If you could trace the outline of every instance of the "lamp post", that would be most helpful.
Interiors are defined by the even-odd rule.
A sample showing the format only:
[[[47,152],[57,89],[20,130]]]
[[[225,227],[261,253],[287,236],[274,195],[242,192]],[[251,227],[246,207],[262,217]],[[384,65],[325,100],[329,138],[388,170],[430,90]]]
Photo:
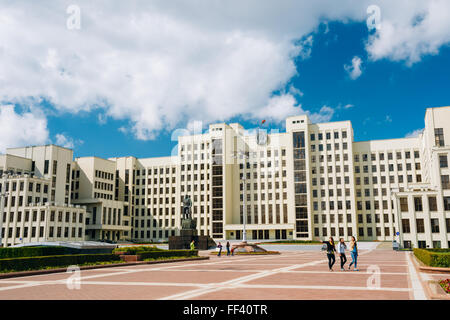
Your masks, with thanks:
[[[3,232],[2,234],[3,225],[4,205],[4,200],[6,197],[7,196],[6,191],[6,176],[4,172],[2,175],[2,186],[0,194],[0,239],[0,247],[3,247]]]
[[[246,214],[247,216],[246,209],[246,204],[245,200],[246,196],[246,173],[245,171],[247,162],[249,157],[248,153],[242,151],[238,151],[233,157],[235,158],[242,157],[243,161],[243,172],[242,176],[243,186],[243,233],[242,242],[245,243],[247,242],[246,227]]]

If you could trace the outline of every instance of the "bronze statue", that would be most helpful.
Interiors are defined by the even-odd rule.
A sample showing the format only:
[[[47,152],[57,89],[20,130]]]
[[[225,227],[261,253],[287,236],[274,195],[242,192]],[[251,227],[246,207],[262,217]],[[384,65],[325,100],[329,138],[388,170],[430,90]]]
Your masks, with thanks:
[[[185,195],[183,202],[183,219],[190,219],[191,217],[191,212],[192,202],[189,196],[187,195]]]

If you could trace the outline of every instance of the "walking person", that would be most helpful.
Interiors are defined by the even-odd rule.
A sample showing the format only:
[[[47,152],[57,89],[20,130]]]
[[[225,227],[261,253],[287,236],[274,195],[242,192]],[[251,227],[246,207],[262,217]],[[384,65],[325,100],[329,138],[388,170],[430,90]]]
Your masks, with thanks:
[[[190,244],[190,250],[193,250],[191,251],[195,250],[195,243],[193,239],[192,242]]]
[[[222,246],[220,242],[219,242],[217,246],[219,248],[218,257],[220,257],[221,256]]]
[[[352,261],[349,266],[349,271],[352,265],[354,265],[354,271],[359,271],[359,269],[357,269],[357,261],[358,253],[357,244],[356,240],[354,236],[351,237],[350,247],[350,251],[352,259]]]
[[[346,254],[345,256],[345,251],[347,248],[343,238],[340,238],[340,240],[338,246],[338,252],[340,256],[341,266],[341,271],[345,271],[344,266],[347,261]]]
[[[332,237],[331,238],[330,236],[329,241],[323,241],[323,243],[327,245],[327,250],[326,248],[328,261],[329,269],[330,271],[334,271],[333,270],[332,268],[335,262],[335,254],[336,250],[334,241]]]
[[[230,245],[229,241],[227,241],[226,246],[227,252],[227,256],[230,256]]]

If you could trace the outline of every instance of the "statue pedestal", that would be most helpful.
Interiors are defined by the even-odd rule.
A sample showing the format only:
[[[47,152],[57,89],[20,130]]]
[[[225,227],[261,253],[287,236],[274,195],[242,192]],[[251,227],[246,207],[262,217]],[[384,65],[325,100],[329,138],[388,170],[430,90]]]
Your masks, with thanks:
[[[169,236],[169,250],[184,249],[190,249],[190,244],[194,239],[195,248],[199,250],[207,250],[212,247],[217,246],[210,236],[198,236],[196,228],[196,220],[190,218],[182,220],[182,228],[179,236]]]

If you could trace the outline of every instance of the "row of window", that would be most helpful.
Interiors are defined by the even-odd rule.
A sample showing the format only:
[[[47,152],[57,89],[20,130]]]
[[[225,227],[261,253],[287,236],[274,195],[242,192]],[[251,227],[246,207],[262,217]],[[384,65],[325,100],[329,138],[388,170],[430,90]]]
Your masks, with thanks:
[[[114,174],[106,172],[99,170],[95,170],[95,177],[98,178],[108,180],[114,180]]]
[[[311,133],[310,135],[310,139],[311,141],[315,141],[317,134],[317,140],[323,140],[323,133]],[[334,139],[339,139],[339,133],[338,131],[334,131],[333,134]],[[331,138],[331,132],[326,132],[325,135],[326,140],[330,140]],[[342,138],[345,139],[347,138],[347,131],[343,130],[345,131],[341,131]]]
[[[431,232],[434,233],[438,233],[440,232],[439,223],[439,219],[433,218],[431,219],[430,220]],[[419,233],[425,233],[425,226],[424,219],[416,219],[416,232]],[[402,219],[402,232],[407,234],[411,232],[410,223],[410,219]],[[448,218],[444,221],[446,221],[446,232],[450,234],[450,219]]]
[[[40,226],[38,230],[37,227],[31,227],[31,233],[29,233],[30,227],[15,227],[17,228],[9,227],[8,230],[8,235],[7,233],[9,239],[13,238],[13,234],[17,240],[17,238],[27,238],[31,235],[31,238],[41,238],[45,237],[44,226]],[[60,238],[64,237],[65,238],[82,238],[82,229],[80,226],[79,228],[71,227],[73,228],[65,227],[64,229],[64,233],[61,232],[63,231],[62,227],[57,227],[55,232],[55,227],[50,226],[48,236],[50,239],[55,237]],[[5,228],[2,228],[2,235],[5,231]],[[78,228],[78,236],[77,234],[77,230]],[[71,230],[71,233],[68,231]]]
[[[276,200],[287,200],[287,193],[285,192],[282,193],[282,197],[281,197],[279,192],[275,193],[275,197],[274,198],[273,193],[269,193],[271,192],[267,193],[268,197],[266,198],[270,201],[275,199]],[[265,201],[266,199],[265,193],[263,193],[259,194],[259,197],[258,196],[258,193],[254,193],[253,195],[253,199],[254,201],[258,201],[258,198],[262,201]],[[246,201],[251,201],[251,194],[247,194]],[[240,200],[242,203],[243,199],[243,194],[240,194]]]
[[[404,158],[407,159],[411,159],[411,152],[409,151],[397,151],[398,152],[395,152],[396,156],[396,160],[400,160],[402,159],[402,155],[404,152]],[[379,152],[377,153],[373,153],[369,156],[371,156],[371,161],[376,161],[377,159],[376,155],[378,154],[378,159],[382,161],[383,160],[385,160],[385,153],[383,152]],[[362,154],[361,156],[361,160],[364,162],[369,161],[368,159],[369,155],[367,154]],[[387,152],[387,160],[393,160],[393,152]],[[414,151],[414,158],[416,159],[420,158],[420,155],[419,151]],[[359,162],[360,158],[359,154],[355,154],[354,157],[354,162]]]
[[[399,176],[390,175],[389,178],[389,183],[391,184],[400,183],[404,183],[404,175],[397,175]],[[413,183],[413,175],[407,175],[405,180],[409,183]],[[416,174],[415,176],[417,184],[418,183],[422,182],[422,178],[421,174]],[[381,176],[380,179],[380,183],[382,184],[386,184],[387,178],[386,176]],[[368,185],[370,184],[369,179],[369,177],[363,177],[363,179],[364,185]],[[355,180],[355,184],[357,185],[361,185],[361,177],[356,177]],[[377,177],[372,177],[372,183],[377,185],[378,181]]]
[[[362,173],[369,173],[369,166],[366,165],[361,167],[363,169]],[[394,164],[388,164],[388,171],[393,173],[394,169]],[[377,172],[377,168],[376,164],[371,166],[371,170],[372,174]],[[397,171],[403,171],[403,165],[399,162],[396,167],[397,167]],[[406,163],[406,170],[411,172],[412,168],[412,167],[411,163]],[[419,162],[415,163],[415,170],[421,170],[421,166]],[[379,168],[380,168],[380,172],[384,172],[387,170],[386,169],[385,165],[380,165]],[[360,166],[355,166],[355,173],[361,173],[360,168]]]
[[[413,197],[414,209],[417,213],[423,211],[422,198],[421,196],[416,196],[418,197]],[[437,211],[437,201],[435,196],[429,196],[428,199],[428,203],[429,211]],[[403,212],[407,212],[409,211],[408,206],[408,198],[406,197],[402,197],[398,200],[400,200],[400,211]],[[443,204],[445,212],[450,210],[450,197],[443,197]]]
[[[76,223],[77,219],[77,212],[73,212],[71,216],[71,212],[66,212],[64,216],[65,217],[64,221],[68,223],[72,220],[72,223]],[[22,211],[18,211],[16,216],[14,212],[10,212],[9,217],[9,222],[13,222],[15,217],[17,217],[17,222],[22,222]],[[38,211],[33,211],[31,215],[31,221],[35,222],[38,221]],[[39,221],[45,221],[46,211],[40,211],[39,216]],[[25,211],[24,216],[24,222],[30,221],[30,211]],[[58,212],[57,221],[59,222],[63,222],[63,212]],[[50,216],[50,221],[53,222],[55,221],[55,211],[51,211]],[[80,212],[79,215],[78,222],[81,223],[83,222],[83,213]],[[7,222],[6,221],[6,211],[3,215],[3,223]]]
[[[20,181],[19,183],[16,181],[11,182],[7,181],[9,182],[5,182],[5,192],[9,192],[9,191],[13,192],[18,191],[24,191],[25,186],[25,182],[24,181]],[[43,186],[43,193],[47,194],[49,185],[47,184],[28,182],[28,191],[31,192],[35,191],[36,193],[40,193],[41,191],[41,186]],[[2,188],[3,188],[2,184],[0,182],[0,192],[2,192]],[[11,189],[10,191],[10,187],[11,185]]]
[[[371,227],[367,227],[366,229],[363,227],[359,227],[358,230],[358,237],[365,237],[365,232],[367,235],[367,237],[373,237],[373,228]],[[331,227],[329,236],[335,237],[336,236],[343,237],[345,236],[344,229],[343,227],[339,227],[337,231],[335,227]],[[322,227],[322,233],[320,236],[320,229],[318,228],[314,228],[314,236],[317,237],[327,237],[328,235],[328,229],[324,227],[323,229]],[[386,237],[390,237],[391,231],[390,227],[385,227],[384,230],[384,236]],[[376,227],[375,230],[377,238],[382,236],[381,229],[381,227]],[[348,227],[347,230],[347,236],[349,237],[353,235],[353,231],[352,227]],[[335,232],[338,231],[338,233]],[[395,234],[395,229],[394,232]]]
[[[348,150],[348,146],[347,142],[343,142],[342,145],[342,150]],[[319,152],[324,151],[324,145],[322,144],[318,144],[318,149],[317,149]],[[326,144],[326,151],[332,151],[332,144]],[[334,150],[338,150],[340,149],[340,145],[339,143],[335,143],[334,146]],[[311,146],[311,151],[314,152],[316,151],[316,146],[317,145],[313,144]]]

